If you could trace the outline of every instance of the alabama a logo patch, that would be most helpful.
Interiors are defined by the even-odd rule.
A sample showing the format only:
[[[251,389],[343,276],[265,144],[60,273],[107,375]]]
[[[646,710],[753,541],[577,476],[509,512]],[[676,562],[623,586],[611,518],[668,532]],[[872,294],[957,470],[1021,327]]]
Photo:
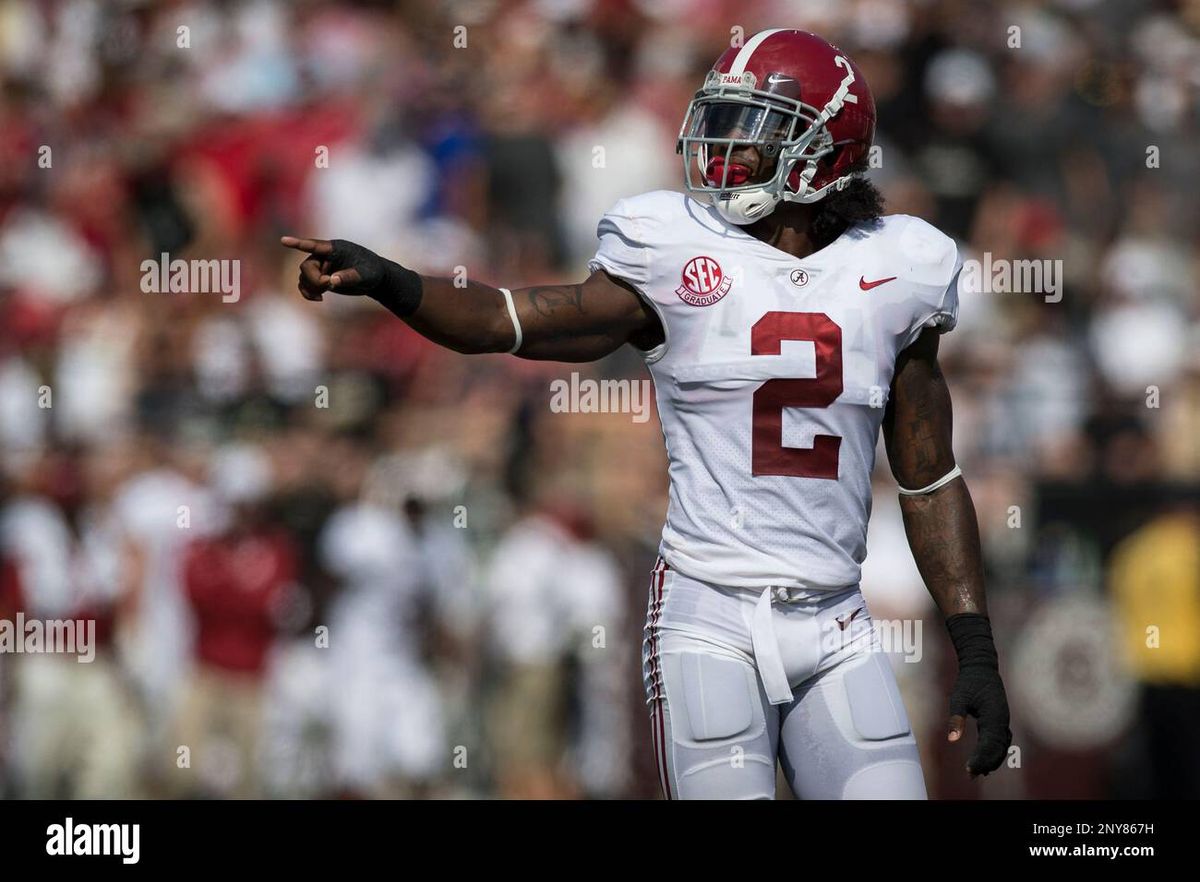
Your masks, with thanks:
[[[681,286],[677,288],[676,293],[684,302],[690,305],[700,307],[712,305],[723,298],[729,291],[733,282],[732,278],[726,277],[717,261],[707,256],[699,256],[691,259],[684,267],[681,274]]]

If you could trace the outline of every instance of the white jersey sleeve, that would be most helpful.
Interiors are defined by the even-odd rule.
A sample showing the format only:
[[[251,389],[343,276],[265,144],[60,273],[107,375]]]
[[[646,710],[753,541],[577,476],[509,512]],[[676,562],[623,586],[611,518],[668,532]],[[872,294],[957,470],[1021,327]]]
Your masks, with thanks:
[[[940,334],[953,330],[957,322],[958,310],[958,282],[962,266],[962,260],[955,242],[925,221],[913,217],[899,216],[892,219],[899,228],[895,234],[897,256],[907,264],[906,282],[914,306],[912,321],[900,349],[912,344],[924,328],[936,328]]]
[[[599,244],[598,251],[588,265],[591,271],[603,270],[611,276],[624,280],[636,288],[644,289],[649,279],[649,258],[645,228],[649,219],[635,215],[629,199],[621,199],[601,220],[597,229]]]
[[[629,284],[657,314],[663,327],[666,341],[653,349],[642,353],[645,359],[652,363],[660,359],[666,351],[670,337],[670,326],[662,304],[655,296],[655,279],[663,264],[663,251],[671,242],[669,218],[680,215],[685,198],[682,194],[671,191],[654,191],[643,195],[619,200],[601,220],[597,228],[598,250],[588,264],[589,272],[602,271]]]

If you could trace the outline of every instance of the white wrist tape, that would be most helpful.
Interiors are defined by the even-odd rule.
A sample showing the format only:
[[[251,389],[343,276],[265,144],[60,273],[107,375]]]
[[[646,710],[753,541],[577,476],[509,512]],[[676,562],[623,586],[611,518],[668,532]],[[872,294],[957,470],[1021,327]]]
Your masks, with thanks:
[[[915,490],[911,490],[898,486],[898,491],[901,495],[912,496],[926,495],[933,492],[951,481],[962,474],[961,468],[957,465],[953,469],[945,475],[934,482],[923,488]]]
[[[508,350],[509,354],[515,354],[521,347],[523,340],[523,332],[516,311],[512,295],[509,289],[505,288],[499,288],[505,299],[507,310],[515,332],[515,341],[513,346]]]

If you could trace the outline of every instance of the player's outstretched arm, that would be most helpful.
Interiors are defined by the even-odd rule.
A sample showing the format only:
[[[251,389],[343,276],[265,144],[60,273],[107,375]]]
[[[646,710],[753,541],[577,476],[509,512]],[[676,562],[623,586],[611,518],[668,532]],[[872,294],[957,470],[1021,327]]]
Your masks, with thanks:
[[[512,311],[502,290],[472,281],[458,288],[452,280],[420,275],[355,244],[344,240],[303,239],[283,236],[282,244],[310,255],[300,264],[299,291],[308,300],[322,300],[324,292],[371,296],[425,337],[438,344],[462,353],[512,352],[522,358],[578,362],[594,360],[612,352],[627,342],[647,350],[663,340],[658,317],[632,289],[602,272],[594,272],[586,281],[573,285],[541,286],[512,290]],[[522,339],[516,339],[519,324]]]
[[[902,489],[901,506],[907,537],[920,573],[944,616],[958,655],[959,672],[950,700],[949,741],[961,739],[966,716],[976,716],[980,738],[966,768],[973,775],[990,773],[1002,764],[1011,741],[1008,706],[986,609],[981,549],[975,510],[966,484],[961,474],[938,486],[941,480],[956,469],[951,440],[951,399],[937,360],[939,335],[929,328],[899,357],[882,430],[892,472]]]

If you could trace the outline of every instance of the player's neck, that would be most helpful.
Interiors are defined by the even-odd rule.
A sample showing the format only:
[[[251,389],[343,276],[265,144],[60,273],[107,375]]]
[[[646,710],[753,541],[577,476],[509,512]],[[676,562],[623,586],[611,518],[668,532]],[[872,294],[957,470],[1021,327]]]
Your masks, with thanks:
[[[746,233],[781,251],[791,254],[798,258],[805,258],[821,248],[825,243],[817,243],[812,236],[812,223],[813,211],[810,205],[790,203],[779,206],[771,215],[743,228]]]

